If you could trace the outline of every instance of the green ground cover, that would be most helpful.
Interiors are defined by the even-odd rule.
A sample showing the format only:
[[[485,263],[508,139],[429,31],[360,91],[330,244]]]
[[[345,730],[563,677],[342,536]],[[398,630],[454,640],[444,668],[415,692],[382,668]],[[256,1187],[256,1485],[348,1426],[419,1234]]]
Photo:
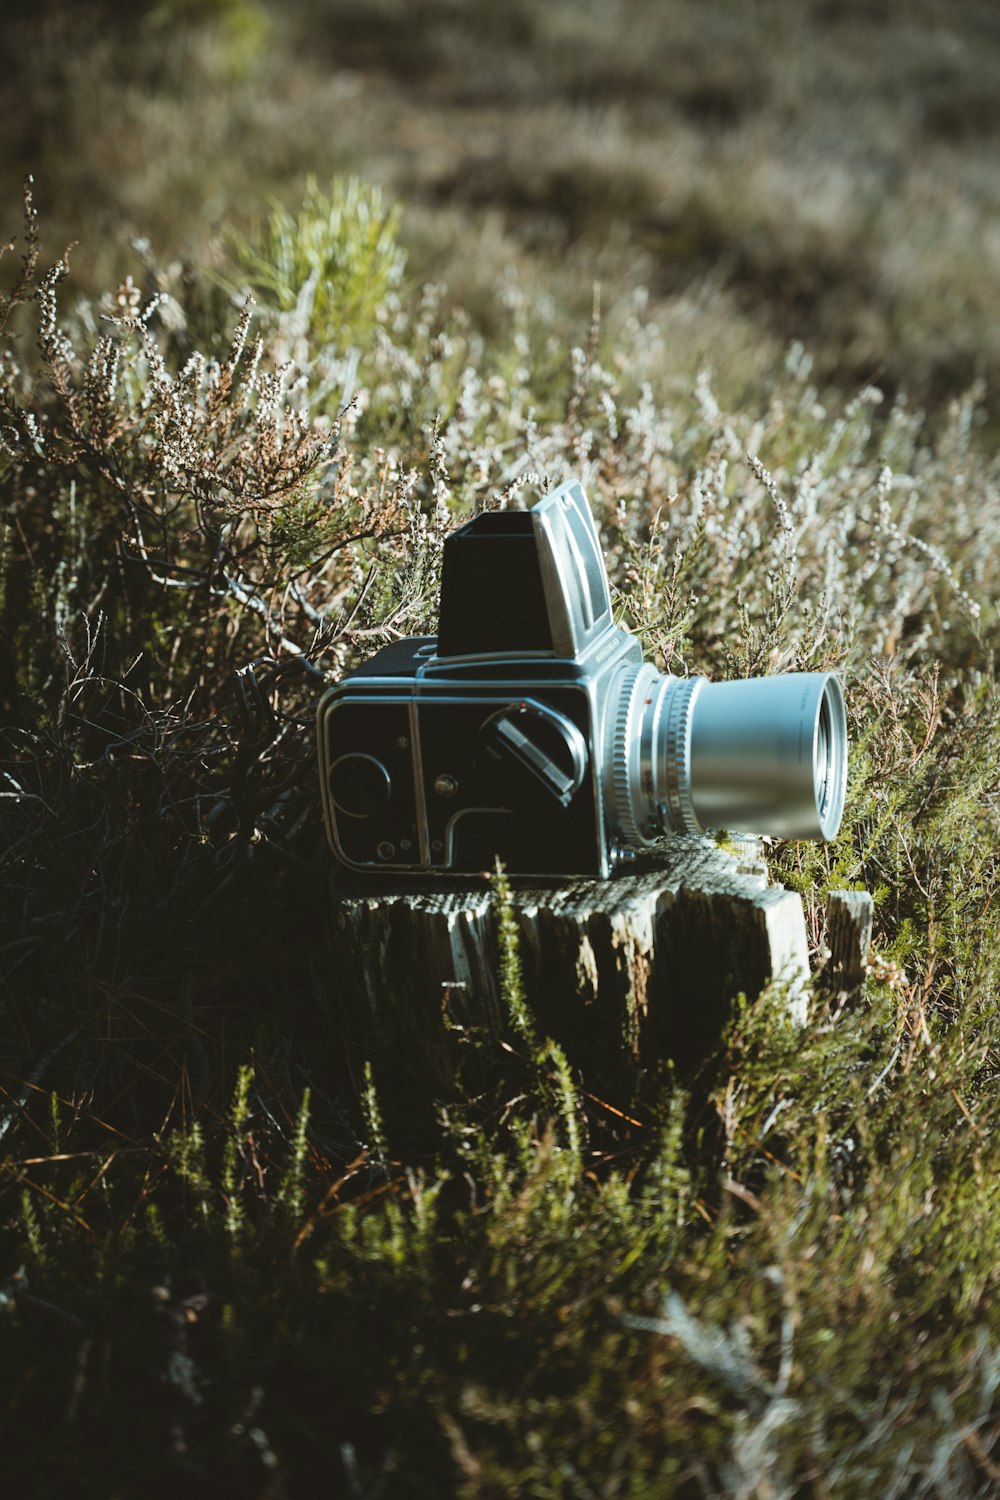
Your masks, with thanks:
[[[136,9],[10,6],[0,26],[9,250],[0,261],[0,630],[0,1027],[0,1418],[8,1483],[27,1494],[310,1496],[990,1496],[1000,1487],[997,933],[1000,730],[995,681],[1000,522],[992,326],[996,26],[990,6],[659,6],[519,5],[489,13],[458,0],[287,8],[208,0]],[[580,474],[601,524],[618,611],[662,670],[720,675],[835,667],[847,681],[853,759],[845,828],[832,846],[775,845],[774,875],[802,892],[817,953],[827,890],[860,885],[875,895],[875,959],[862,997],[814,997],[803,1035],[777,1023],[774,994],[737,1007],[731,1028],[696,1077],[647,1076],[631,1097],[603,1101],[532,1025],[509,960],[505,1047],[474,1039],[477,1092],[435,1101],[416,1138],[380,1086],[378,1060],[351,1057],[336,1029],[337,977],[324,962],[324,855],[308,722],[320,671],[333,676],[393,636],[432,629],[442,536],[479,505],[522,500]],[[265,655],[275,664],[264,699],[235,695],[234,673]],[[18,208],[26,163],[45,212]]]

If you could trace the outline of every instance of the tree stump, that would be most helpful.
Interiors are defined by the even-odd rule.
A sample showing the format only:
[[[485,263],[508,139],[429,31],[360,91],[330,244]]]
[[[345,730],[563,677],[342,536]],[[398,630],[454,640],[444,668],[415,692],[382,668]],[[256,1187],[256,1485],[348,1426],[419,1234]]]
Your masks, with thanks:
[[[822,973],[822,984],[827,991],[851,994],[860,989],[863,983],[873,924],[873,898],[867,891],[835,891],[830,893],[827,906],[827,938],[829,954]]]
[[[555,1039],[592,1085],[626,1089],[640,1067],[668,1059],[687,1070],[715,1048],[739,992],[753,999],[772,978],[787,981],[781,1003],[796,1022],[804,1019],[804,986],[809,974],[806,928],[800,896],[769,883],[756,839],[729,851],[699,835],[666,840],[655,858],[609,881],[511,882],[510,906],[518,935],[525,996],[539,1036]],[[337,871],[332,880],[329,933],[338,1027],[355,1070],[368,1058],[381,1078],[410,1079],[439,1098],[455,1084],[456,1035],[472,1030],[499,1043],[506,1021],[500,973],[496,892],[488,881],[376,886]]]

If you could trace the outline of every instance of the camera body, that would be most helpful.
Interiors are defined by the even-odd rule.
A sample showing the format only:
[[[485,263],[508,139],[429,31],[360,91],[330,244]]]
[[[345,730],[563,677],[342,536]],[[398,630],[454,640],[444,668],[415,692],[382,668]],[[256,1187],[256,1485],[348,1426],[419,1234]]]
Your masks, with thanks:
[[[569,483],[529,511],[486,512],[445,540],[439,637],[409,638],[387,646],[322,698],[318,714],[324,812],[331,845],[339,858],[354,869],[470,873],[492,869],[498,855],[512,872],[608,876],[621,851],[609,822],[601,754],[614,683],[628,663],[642,664],[638,641],[613,623],[607,579],[589,509],[579,484]]]
[[[329,842],[338,859],[353,870],[396,875],[469,875],[493,869],[498,856],[513,875],[606,877],[668,831],[697,832],[707,826],[831,837],[842,808],[846,734],[838,684],[827,674],[798,674],[727,685],[661,675],[644,662],[637,639],[615,623],[598,535],[581,485],[570,480],[528,511],[484,512],[445,541],[438,635],[394,642],[325,693],[318,706],[318,744],[324,813]],[[781,704],[764,700],[773,684],[781,684]]]

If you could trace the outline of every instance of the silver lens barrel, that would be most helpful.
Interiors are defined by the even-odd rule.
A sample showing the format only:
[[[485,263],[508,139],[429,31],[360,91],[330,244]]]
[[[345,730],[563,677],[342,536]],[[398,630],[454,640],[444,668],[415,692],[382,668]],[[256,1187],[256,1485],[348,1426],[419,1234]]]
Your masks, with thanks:
[[[712,683],[703,678],[679,679],[662,675],[646,664],[624,669],[611,710],[606,754],[607,788],[612,820],[626,844],[646,846],[666,832],[698,832],[710,827],[792,838],[834,839],[842,818],[847,772],[847,727],[842,692],[836,677],[828,673],[803,673]]]

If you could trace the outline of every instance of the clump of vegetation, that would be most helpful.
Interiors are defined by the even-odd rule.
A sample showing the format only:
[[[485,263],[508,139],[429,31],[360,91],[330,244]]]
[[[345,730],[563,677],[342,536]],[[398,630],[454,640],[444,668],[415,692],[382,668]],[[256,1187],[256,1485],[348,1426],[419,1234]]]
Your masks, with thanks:
[[[999,1475],[997,955],[986,940],[1000,880],[996,464],[977,447],[977,391],[959,395],[936,423],[872,387],[839,404],[816,384],[807,352],[795,345],[742,407],[728,408],[708,371],[679,389],[657,320],[639,294],[596,314],[578,348],[565,348],[560,315],[511,283],[497,333],[451,311],[440,288],[399,285],[395,219],[386,209],[376,245],[392,316],[342,287],[318,323],[302,316],[324,280],[370,263],[373,221],[359,187],[338,187],[282,222],[289,249],[267,271],[265,316],[218,291],[247,277],[247,260],[204,272],[156,264],[148,250],[108,297],[68,303],[68,266],[44,261],[29,193],[21,260],[0,303],[3,689],[0,964],[5,1037],[1,1121],[0,1308],[7,1350],[6,1471],[43,1492],[365,1496],[988,1495]],[[803,1035],[775,1025],[773,995],[736,1005],[730,1031],[696,1077],[644,1076],[629,1098],[597,1099],[532,1013],[520,979],[514,924],[503,921],[503,1035],[448,1034],[476,1088],[439,1100],[430,1143],[392,1125],[377,1060],[352,1056],[338,1027],[339,979],[324,960],[325,868],[308,717],[321,681],[394,636],[432,629],[441,540],[458,519],[581,476],[603,529],[617,610],[662,670],[738,674],[834,666],[847,678],[853,747],[848,816],[834,845],[773,848],[775,873],[804,892],[818,957],[828,888],[864,885],[876,896],[875,953],[863,995],[814,995]],[[330,261],[312,233],[331,203],[342,205]]]
[[[385,204],[380,190],[355,178],[334,180],[329,192],[323,192],[315,178],[309,178],[300,212],[295,218],[280,204],[275,204],[265,224],[253,240],[236,239],[233,253],[244,278],[255,293],[273,301],[284,314],[296,309],[303,335],[311,345],[338,346],[344,331],[350,338],[368,344],[377,321],[385,319],[393,308],[392,298],[402,279],[406,260],[398,239],[399,205]]]

